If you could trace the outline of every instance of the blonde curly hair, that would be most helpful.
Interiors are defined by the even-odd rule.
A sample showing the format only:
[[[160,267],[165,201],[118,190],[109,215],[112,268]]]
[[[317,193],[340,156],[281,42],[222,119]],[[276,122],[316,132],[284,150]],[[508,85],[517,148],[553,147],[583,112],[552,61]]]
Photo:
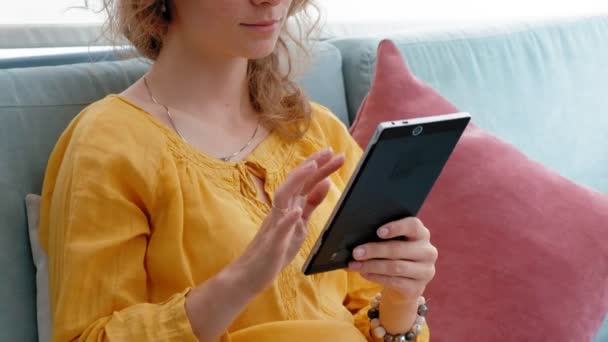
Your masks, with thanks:
[[[308,64],[311,56],[309,46],[311,36],[315,33],[320,21],[319,9],[312,0],[293,0],[288,16],[295,21],[294,28],[296,32],[291,32],[288,24],[284,26],[273,52],[268,57],[248,61],[248,71],[249,97],[256,111],[261,113],[260,121],[265,127],[274,130],[287,139],[297,140],[307,131],[311,120],[311,109],[308,98],[294,80],[295,76],[293,65],[296,52],[299,59],[297,63]],[[103,27],[103,34],[116,48],[125,37],[139,55],[153,61],[157,58],[163,46],[163,41],[171,21],[171,0],[132,0],[102,0],[102,11],[106,12],[107,18]],[[85,0],[86,7],[91,8],[89,0]]]

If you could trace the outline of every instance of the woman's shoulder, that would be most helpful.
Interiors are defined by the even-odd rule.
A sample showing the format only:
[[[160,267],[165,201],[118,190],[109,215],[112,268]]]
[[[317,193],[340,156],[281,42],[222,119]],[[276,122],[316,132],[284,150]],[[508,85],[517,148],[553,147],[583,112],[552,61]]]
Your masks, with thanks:
[[[311,101],[312,114],[312,118],[309,130],[309,136],[314,139],[323,139],[326,144],[332,145],[350,142],[351,137],[347,127],[330,109],[320,104]]]
[[[147,114],[132,106],[115,95],[111,95],[92,103],[79,112],[64,131],[58,141],[53,151],[53,155],[61,160],[65,154],[80,155],[85,155],[109,161],[119,159],[128,160],[134,164],[149,164],[162,155],[166,145],[163,134],[153,122],[145,117]]]
[[[153,122],[147,118],[150,114],[145,113],[140,109],[123,100],[118,95],[109,95],[101,99],[90,104],[78,113],[66,130],[66,132],[72,131],[73,135],[83,141],[91,142],[98,138],[101,139],[108,138],[117,143],[122,145],[129,144],[137,144],[145,141],[147,145],[159,140],[162,135],[157,126]]]
[[[64,132],[75,143],[105,149],[136,149],[140,147],[148,150],[152,148],[161,148],[163,144],[163,135],[155,123],[148,118],[149,114],[123,100],[118,95],[109,95],[92,103],[79,112]]]
[[[312,111],[312,120],[313,124],[317,124],[322,128],[329,128],[347,130],[346,126],[329,108],[315,102],[310,102]]]
[[[331,147],[335,153],[344,153],[346,158],[345,163],[338,173],[341,180],[338,186],[343,189],[360,159],[363,152],[351,135],[346,125],[328,108],[316,103],[311,103],[312,107],[312,123],[310,129],[312,139],[317,139],[317,144],[321,144],[321,147]]]

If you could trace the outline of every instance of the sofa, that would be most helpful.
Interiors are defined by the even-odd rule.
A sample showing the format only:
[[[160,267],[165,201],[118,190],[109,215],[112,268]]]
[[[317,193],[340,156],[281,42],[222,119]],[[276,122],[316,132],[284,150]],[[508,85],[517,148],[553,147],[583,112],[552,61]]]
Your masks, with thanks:
[[[608,48],[608,16],[571,18],[531,23],[516,23],[476,27],[391,33],[381,36],[336,37],[315,42],[313,64],[298,80],[311,99],[328,107],[347,125],[351,124],[370,86],[374,70],[376,47],[381,38],[389,37],[394,40],[414,73],[462,110],[471,113],[475,124],[517,147],[532,159],[581,185],[608,194]],[[37,341],[35,273],[27,230],[27,220],[24,199],[27,193],[40,193],[46,162],[57,138],[70,121],[83,107],[107,94],[120,92],[144,73],[149,64],[143,59],[120,60],[113,54],[93,56],[85,54],[74,54],[44,58],[25,58],[0,61],[0,271],[0,341]],[[594,341],[608,341],[608,317]]]

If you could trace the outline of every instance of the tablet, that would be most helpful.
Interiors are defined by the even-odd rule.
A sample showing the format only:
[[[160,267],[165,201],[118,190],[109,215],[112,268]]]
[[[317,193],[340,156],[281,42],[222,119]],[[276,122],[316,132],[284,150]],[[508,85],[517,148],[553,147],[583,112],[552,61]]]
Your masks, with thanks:
[[[352,252],[355,247],[368,242],[381,241],[376,232],[384,224],[407,217],[416,216],[470,120],[469,113],[456,113],[399,121],[390,121],[379,124],[365,152],[304,265],[302,271],[307,275],[345,268],[352,259]]]

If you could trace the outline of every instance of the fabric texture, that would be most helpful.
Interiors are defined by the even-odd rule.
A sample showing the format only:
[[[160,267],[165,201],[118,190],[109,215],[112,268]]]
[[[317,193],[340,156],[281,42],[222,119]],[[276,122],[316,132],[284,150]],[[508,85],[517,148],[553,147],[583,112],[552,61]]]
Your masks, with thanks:
[[[511,146],[470,123],[419,214],[420,219],[431,229],[433,243],[440,250],[436,278],[427,286],[426,294],[431,300],[433,309],[428,315],[433,324],[433,341],[545,341],[569,339],[573,341],[587,341],[592,340],[608,309],[608,198],[600,193],[575,184],[529,159]],[[351,131],[361,146],[366,146],[371,134],[379,122],[458,112],[456,108],[413,75],[393,42],[385,39],[378,48],[378,59],[372,86]]]
[[[28,231],[33,261],[36,269],[36,299],[37,315],[38,341],[43,342],[47,342],[51,341],[52,331],[50,315],[50,304],[48,284],[48,258],[40,245],[39,236],[40,207],[41,197],[36,194],[28,194],[25,199],[28,222]]]
[[[222,341],[279,341],[288,335],[292,341],[370,341],[366,304],[381,287],[353,273],[342,270],[304,277],[301,268],[356,165],[362,152],[345,127],[327,108],[313,104],[313,123],[306,135],[296,143],[289,143],[273,132],[244,160],[237,163],[226,163],[209,156],[184,142],[178,135],[151,115],[121,96],[111,95],[84,109],[61,136],[49,160],[42,196],[40,239],[48,253],[54,341],[66,341],[78,337],[82,340],[195,340],[184,310],[184,297],[188,290],[213,276],[242,253],[255,234],[271,206],[259,199],[251,175],[264,179],[264,190],[270,199],[289,171],[316,151],[329,146],[347,156],[345,166],[331,177],[332,184],[327,198],[310,219],[309,234],[297,257],[284,269],[271,287],[258,295],[233,323],[222,337]],[[428,329],[418,340],[428,341]]]

